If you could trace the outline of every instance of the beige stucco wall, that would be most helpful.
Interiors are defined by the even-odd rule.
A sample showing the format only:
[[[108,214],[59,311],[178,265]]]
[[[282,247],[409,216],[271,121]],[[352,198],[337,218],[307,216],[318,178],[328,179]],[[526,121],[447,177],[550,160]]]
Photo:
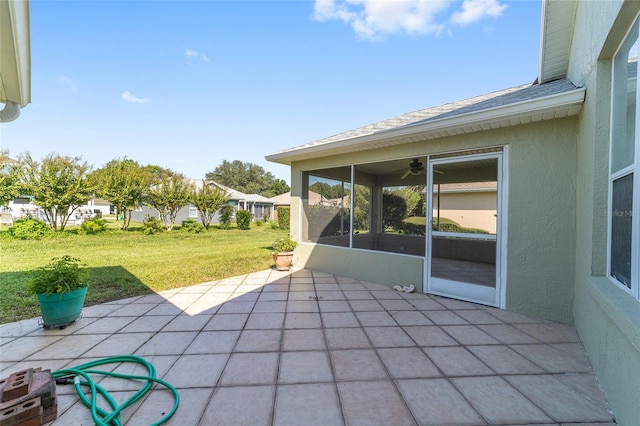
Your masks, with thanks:
[[[292,234],[297,238],[300,234],[300,201],[302,171],[398,158],[412,158],[418,156],[508,144],[508,212],[506,309],[536,317],[567,322],[572,321],[575,239],[575,174],[576,163],[575,118],[569,118],[404,145],[396,147],[292,163]],[[392,286],[396,284],[412,284],[422,287],[424,261],[421,257],[307,244],[302,244],[302,249],[296,252],[298,265]]]
[[[640,302],[607,279],[607,209],[610,112],[610,60],[628,30],[640,8],[640,2],[611,1],[607,2],[579,2],[574,40],[580,40],[572,46],[569,79],[587,88],[586,97],[578,125],[578,162],[577,175],[579,184],[577,188],[575,301],[574,306],[575,325],[596,374],[619,424],[637,426],[640,422]]]
[[[454,221],[464,227],[481,229],[491,233],[496,233],[496,216],[497,194],[495,190],[492,192],[466,192],[444,193],[440,194],[440,216]],[[434,194],[433,201],[434,208],[433,213],[434,220],[437,216],[437,198]]]

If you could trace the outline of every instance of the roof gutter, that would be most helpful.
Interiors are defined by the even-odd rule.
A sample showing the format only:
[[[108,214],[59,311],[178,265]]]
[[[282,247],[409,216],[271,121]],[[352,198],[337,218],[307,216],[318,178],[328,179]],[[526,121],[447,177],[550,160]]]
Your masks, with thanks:
[[[268,161],[289,165],[294,161],[316,158],[364,150],[376,147],[390,146],[413,142],[506,127],[540,121],[566,117],[578,114],[584,101],[586,88],[579,88],[571,91],[486,109],[438,119],[428,119],[411,124],[348,139],[322,144],[298,147],[265,156]]]
[[[0,112],[0,122],[6,122],[14,120],[19,116],[21,108],[31,102],[31,72],[30,55],[29,4],[28,0],[0,0],[0,103],[5,103],[4,107]]]

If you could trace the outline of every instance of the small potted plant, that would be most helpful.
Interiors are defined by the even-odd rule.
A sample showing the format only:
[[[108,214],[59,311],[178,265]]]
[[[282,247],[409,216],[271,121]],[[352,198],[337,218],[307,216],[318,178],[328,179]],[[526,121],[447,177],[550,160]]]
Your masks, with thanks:
[[[296,247],[298,243],[289,237],[276,240],[272,245],[272,253],[275,264],[277,270],[284,271],[289,270],[291,265],[293,261],[293,252]]]
[[[62,328],[80,318],[88,287],[88,271],[84,268],[85,266],[79,259],[68,255],[52,258],[50,263],[34,270],[32,277],[28,282],[27,287],[28,292],[37,296],[42,316],[43,326],[49,328],[58,327]]]

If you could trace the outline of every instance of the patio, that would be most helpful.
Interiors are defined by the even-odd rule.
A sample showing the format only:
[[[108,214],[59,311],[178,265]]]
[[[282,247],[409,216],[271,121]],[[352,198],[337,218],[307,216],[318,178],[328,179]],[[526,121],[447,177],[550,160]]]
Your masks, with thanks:
[[[533,319],[485,306],[415,293],[400,293],[387,287],[302,269],[285,272],[271,270],[85,308],[81,319],[63,330],[43,330],[34,319],[0,326],[1,346],[0,378],[30,367],[57,370],[108,356],[136,354],[154,363],[158,376],[178,388],[181,400],[178,411],[166,425],[351,425],[615,424],[575,331],[572,326]],[[173,405],[173,395],[159,387],[122,415],[123,424],[143,425],[158,421]],[[80,403],[72,386],[58,386],[58,425],[91,425],[90,411]],[[117,400],[129,397],[140,384],[108,378],[102,382]]]

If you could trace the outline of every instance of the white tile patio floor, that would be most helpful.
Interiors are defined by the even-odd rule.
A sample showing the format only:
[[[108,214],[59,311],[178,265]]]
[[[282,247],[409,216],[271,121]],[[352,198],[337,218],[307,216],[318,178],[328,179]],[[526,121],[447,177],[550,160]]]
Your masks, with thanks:
[[[576,333],[572,326],[538,320],[484,306],[416,293],[400,293],[388,287],[306,270],[287,272],[266,271],[85,308],[82,319],[64,329],[42,329],[36,319],[1,325],[0,378],[29,367],[57,370],[108,356],[138,354],[153,363],[159,376],[179,389],[181,401],[178,411],[166,425],[422,425],[615,424]],[[125,425],[148,425],[158,420],[172,407],[173,395],[159,386],[142,401],[124,412],[122,419]],[[58,386],[58,425],[91,425],[91,415],[74,393],[73,386]],[[129,397],[140,384],[106,378],[103,383],[116,399]]]

